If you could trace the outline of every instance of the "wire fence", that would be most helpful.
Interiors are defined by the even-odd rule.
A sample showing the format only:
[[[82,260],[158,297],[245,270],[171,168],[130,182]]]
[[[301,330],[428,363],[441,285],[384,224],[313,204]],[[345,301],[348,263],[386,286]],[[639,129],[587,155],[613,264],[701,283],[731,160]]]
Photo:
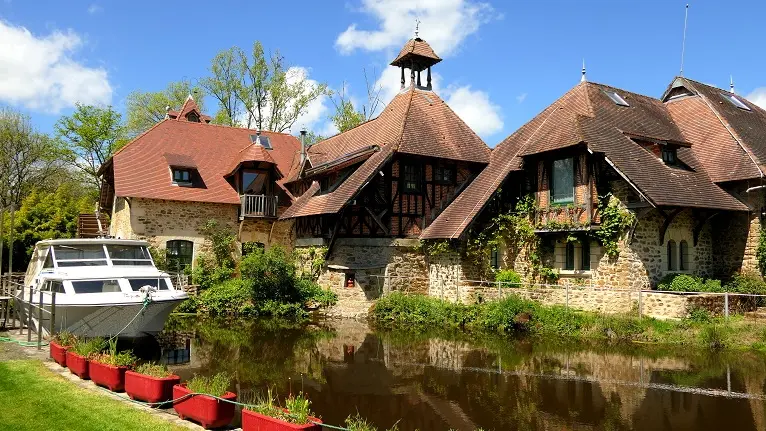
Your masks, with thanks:
[[[379,298],[394,292],[426,295],[451,302],[472,303],[503,299],[513,295],[539,302],[546,305],[561,305],[567,308],[613,314],[619,313],[662,318],[683,318],[698,310],[713,316],[728,318],[733,315],[743,315],[753,318],[766,318],[766,299],[766,295],[734,292],[704,292],[700,291],[684,292],[639,288],[629,288],[611,285],[596,286],[591,284],[569,284],[517,283],[483,280],[474,280],[457,277],[415,277],[395,275],[369,275]]]

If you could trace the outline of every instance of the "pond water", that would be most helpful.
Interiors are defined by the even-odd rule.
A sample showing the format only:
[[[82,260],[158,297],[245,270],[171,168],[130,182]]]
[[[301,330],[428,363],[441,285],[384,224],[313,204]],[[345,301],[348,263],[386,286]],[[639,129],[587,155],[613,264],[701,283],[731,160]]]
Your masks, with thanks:
[[[449,334],[414,334],[373,330],[360,321],[340,320],[299,326],[271,321],[243,322],[218,322],[175,319],[158,338],[161,350],[148,349],[144,354],[167,361],[184,380],[196,374],[209,375],[223,371],[233,377],[232,389],[242,398],[252,398],[271,386],[281,396],[302,391],[308,395],[313,409],[327,424],[342,425],[346,417],[358,413],[383,430],[398,422],[399,430],[597,430],[766,430],[766,355],[738,352],[725,354],[600,345],[566,344]]]

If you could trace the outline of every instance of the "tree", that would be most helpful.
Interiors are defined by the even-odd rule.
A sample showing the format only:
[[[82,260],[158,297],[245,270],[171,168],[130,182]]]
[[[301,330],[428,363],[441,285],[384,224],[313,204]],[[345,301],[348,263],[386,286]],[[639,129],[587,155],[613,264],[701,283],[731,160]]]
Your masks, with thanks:
[[[10,109],[0,110],[0,207],[6,207],[13,203],[18,207],[24,197],[30,194],[34,188],[44,188],[58,176],[54,173],[62,173],[63,169],[59,160],[61,152],[50,137],[35,130],[31,124],[30,117]]]
[[[283,57],[277,51],[267,58],[261,43],[256,41],[250,56],[237,46],[220,52],[213,60],[210,68],[211,76],[201,80],[200,85],[208,91],[218,101],[221,111],[215,117],[220,121],[227,121],[233,125],[241,125],[250,128],[280,132],[290,129],[300,116],[305,113],[310,103],[328,92],[326,84],[317,84],[307,79],[302,68],[287,68]]]
[[[55,125],[57,137],[62,143],[66,162],[84,173],[89,183],[96,188],[100,187],[100,180],[97,172],[101,166],[120,146],[124,145],[122,120],[121,115],[110,107],[102,108],[94,106],[77,104],[75,112],[70,116],[63,116]]]
[[[142,133],[164,119],[168,109],[180,109],[189,95],[193,95],[198,106],[202,111],[204,100],[204,94],[202,88],[193,85],[187,80],[176,82],[171,82],[164,90],[156,92],[149,92],[135,91],[129,94],[126,101],[127,121],[126,128],[129,136],[134,137]]]
[[[343,132],[353,128],[374,117],[377,113],[382,104],[380,97],[382,86],[371,83],[364,68],[364,72],[366,91],[366,101],[358,111],[352,101],[347,95],[346,82],[343,83],[339,92],[330,95],[335,108],[334,114],[330,116],[330,119],[339,131]]]

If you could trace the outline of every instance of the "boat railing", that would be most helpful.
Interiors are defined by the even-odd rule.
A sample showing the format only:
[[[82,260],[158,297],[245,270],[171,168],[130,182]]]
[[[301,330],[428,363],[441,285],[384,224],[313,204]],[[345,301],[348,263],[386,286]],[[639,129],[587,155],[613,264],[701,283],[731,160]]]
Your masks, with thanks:
[[[37,349],[41,351],[45,335],[52,337],[55,333],[56,299],[56,291],[44,291],[30,288],[28,293],[24,292],[23,283],[13,280],[6,280],[5,287],[6,294],[0,297],[0,316],[6,329],[14,329],[18,327],[18,338],[23,342],[23,336],[26,331],[26,341],[30,347],[33,343],[33,335],[36,336]],[[45,300],[46,296],[50,298],[48,305]],[[13,295],[17,291],[21,291],[20,295]],[[49,327],[45,331],[46,322]]]

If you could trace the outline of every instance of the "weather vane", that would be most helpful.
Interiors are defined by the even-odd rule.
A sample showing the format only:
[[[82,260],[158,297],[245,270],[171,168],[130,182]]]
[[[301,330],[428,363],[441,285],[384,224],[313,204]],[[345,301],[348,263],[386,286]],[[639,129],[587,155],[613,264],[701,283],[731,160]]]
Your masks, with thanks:
[[[415,36],[417,39],[419,32],[419,25],[421,22],[416,16],[416,21]]]

